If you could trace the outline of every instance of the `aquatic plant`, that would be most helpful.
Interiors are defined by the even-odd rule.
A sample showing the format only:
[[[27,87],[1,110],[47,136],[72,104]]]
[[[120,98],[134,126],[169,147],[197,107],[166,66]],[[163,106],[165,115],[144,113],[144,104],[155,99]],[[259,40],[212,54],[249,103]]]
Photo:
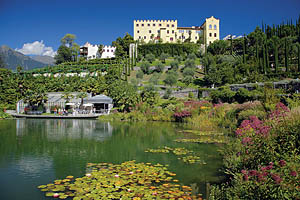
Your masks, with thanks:
[[[52,183],[45,185],[38,186],[41,191],[46,192],[45,196],[63,199],[70,197],[75,200],[86,199],[92,200],[95,199],[202,199],[201,195],[193,196],[191,192],[192,191],[191,187],[180,184],[179,185],[178,180],[172,178],[177,174],[168,171],[164,165],[159,164],[153,165],[150,163],[135,163],[135,161],[130,161],[119,164],[98,163],[100,164],[88,163],[87,167],[91,172],[80,178],[74,178],[73,176],[69,176],[62,180],[56,180]]]

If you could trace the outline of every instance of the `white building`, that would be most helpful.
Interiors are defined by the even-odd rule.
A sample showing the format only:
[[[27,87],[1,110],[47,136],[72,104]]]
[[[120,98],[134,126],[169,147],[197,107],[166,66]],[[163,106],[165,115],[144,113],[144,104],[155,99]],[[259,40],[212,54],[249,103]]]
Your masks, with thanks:
[[[116,47],[110,46],[106,46],[106,44],[103,48],[101,55],[100,56],[99,50],[98,52],[99,46],[97,45],[93,45],[88,42],[87,42],[81,47],[80,48],[80,55],[83,57],[87,58],[88,60],[98,58],[111,58],[115,57],[115,53]]]

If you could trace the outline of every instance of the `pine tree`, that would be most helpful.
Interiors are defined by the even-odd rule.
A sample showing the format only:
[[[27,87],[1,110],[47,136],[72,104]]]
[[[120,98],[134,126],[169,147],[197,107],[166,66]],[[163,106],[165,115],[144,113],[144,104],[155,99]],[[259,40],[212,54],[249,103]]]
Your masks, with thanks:
[[[298,50],[298,72],[300,72],[300,43],[297,44]]]

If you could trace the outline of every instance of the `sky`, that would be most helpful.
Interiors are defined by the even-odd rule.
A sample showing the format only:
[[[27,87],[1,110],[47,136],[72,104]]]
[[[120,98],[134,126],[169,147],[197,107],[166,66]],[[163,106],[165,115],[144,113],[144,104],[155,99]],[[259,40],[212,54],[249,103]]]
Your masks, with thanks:
[[[0,45],[6,45],[25,54],[36,55],[48,55],[53,56],[57,50],[60,44],[60,39],[67,33],[75,34],[76,38],[75,42],[82,46],[87,41],[93,44],[99,44],[110,45],[118,37],[123,37],[127,32],[133,36],[133,20],[142,19],[178,19],[178,26],[201,26],[207,17],[213,16],[220,19],[220,35],[222,39],[229,34],[236,35],[243,35],[252,32],[256,26],[261,26],[262,21],[267,24],[280,24],[281,22],[293,19],[295,21],[300,16],[300,0],[205,0],[106,0],[0,0]]]

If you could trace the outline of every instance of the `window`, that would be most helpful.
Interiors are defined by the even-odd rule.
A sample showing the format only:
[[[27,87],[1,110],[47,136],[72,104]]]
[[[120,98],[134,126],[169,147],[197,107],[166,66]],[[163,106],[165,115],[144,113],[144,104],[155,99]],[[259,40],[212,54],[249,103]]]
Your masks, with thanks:
[[[174,24],[172,24],[172,27],[174,27]]]
[[[148,27],[150,27],[150,24],[148,24]]]
[[[107,49],[107,52],[109,52],[109,49]]]
[[[185,39],[185,36],[182,36],[182,39]]]
[[[143,26],[144,26],[144,24],[140,24]]]
[[[158,30],[157,33],[160,33],[160,30]]]
[[[174,30],[172,30],[172,34],[174,34]]]
[[[139,39],[141,39],[141,36],[139,36]]]
[[[151,30],[149,30],[149,33],[151,33]]]
[[[153,26],[156,26],[154,23]]]
[[[139,30],[136,32],[139,33]]]
[[[172,38],[171,36],[170,41],[173,41],[173,37]]]
[[[181,36],[179,36],[179,39],[181,39]]]
[[[197,37],[194,38],[197,40]]]
[[[212,25],[210,23],[209,28],[210,29],[212,29]]]
[[[169,27],[169,24],[167,24],[167,27]]]
[[[189,30],[186,30],[186,33],[189,33]]]
[[[214,33],[214,37],[217,37],[217,35],[218,34]]]
[[[209,37],[212,37],[212,33],[209,33]]]
[[[211,42],[210,40],[209,44],[213,43]]]
[[[169,30],[167,30],[167,34],[169,34]]]
[[[140,26],[138,25],[140,24],[136,24],[136,27]]]
[[[184,30],[179,30],[179,33],[184,33]]]
[[[162,26],[162,24],[159,24],[159,26]]]
[[[215,26],[214,24],[214,30],[218,29],[217,28],[216,24]]]
[[[146,39],[146,36],[144,36],[144,39]]]
[[[113,52],[113,50],[110,51]]]

